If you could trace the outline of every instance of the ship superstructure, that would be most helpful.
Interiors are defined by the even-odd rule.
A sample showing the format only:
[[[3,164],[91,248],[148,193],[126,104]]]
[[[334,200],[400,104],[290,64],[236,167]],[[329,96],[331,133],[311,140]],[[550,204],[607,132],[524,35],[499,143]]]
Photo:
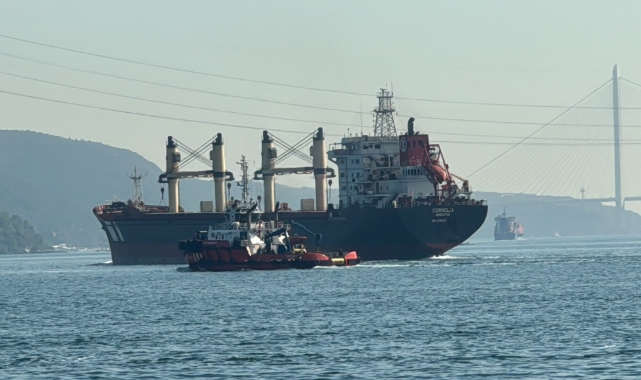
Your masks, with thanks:
[[[339,208],[351,207],[382,208],[396,207],[400,204],[419,202],[440,203],[457,200],[470,199],[471,191],[468,181],[460,178],[460,186],[453,179],[458,176],[450,174],[439,145],[430,143],[428,135],[421,135],[413,132],[413,118],[408,121],[409,133],[396,138],[381,136],[368,136],[346,137],[342,139],[340,145],[329,151],[329,159],[337,165],[339,174]]]
[[[392,207],[400,201],[410,199],[432,199],[436,194],[437,189],[426,168],[417,162],[406,162],[402,166],[400,157],[399,142],[398,138],[364,136],[343,138],[339,146],[329,151],[329,159],[338,166],[339,178],[339,208],[350,207],[364,207],[383,208]]]

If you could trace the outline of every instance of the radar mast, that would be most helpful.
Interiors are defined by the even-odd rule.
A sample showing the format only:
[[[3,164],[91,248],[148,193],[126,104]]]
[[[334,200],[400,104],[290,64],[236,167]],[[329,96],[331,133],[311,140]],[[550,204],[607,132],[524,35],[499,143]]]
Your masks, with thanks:
[[[128,178],[132,179],[134,183],[134,196],[133,200],[134,204],[138,204],[143,202],[143,193],[141,183],[140,184],[141,180],[144,176],[145,175],[139,175],[137,172],[137,168],[135,165],[134,169],[134,173],[130,175],[128,175]]]
[[[393,115],[396,111],[393,102],[392,103],[393,93],[385,89],[381,88],[381,92],[377,93],[378,103],[378,107],[373,110],[373,113],[375,117],[374,132],[374,136],[381,137],[397,137],[397,133]]]
[[[241,180],[236,184],[241,187],[242,201],[242,205],[249,205],[249,184],[248,167],[248,163],[244,155],[241,155],[241,161],[236,163],[240,165],[242,174]]]

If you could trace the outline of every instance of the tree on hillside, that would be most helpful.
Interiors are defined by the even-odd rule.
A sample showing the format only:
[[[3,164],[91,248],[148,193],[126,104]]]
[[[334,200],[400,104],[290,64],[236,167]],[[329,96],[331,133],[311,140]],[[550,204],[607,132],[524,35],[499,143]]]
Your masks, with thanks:
[[[33,227],[27,221],[16,215],[11,215],[6,212],[0,211],[0,254],[7,253],[16,253],[33,252],[49,248],[44,242],[43,237],[35,231]]]

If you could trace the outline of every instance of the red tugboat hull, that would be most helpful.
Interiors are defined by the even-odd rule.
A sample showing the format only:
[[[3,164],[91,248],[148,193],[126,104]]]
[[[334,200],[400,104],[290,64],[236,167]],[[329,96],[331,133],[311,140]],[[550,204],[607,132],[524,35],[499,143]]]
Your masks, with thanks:
[[[185,259],[191,270],[204,271],[225,271],[258,270],[297,269],[309,269],[319,266],[351,266],[359,264],[361,261],[356,252],[350,252],[341,257],[337,255],[329,255],[318,253],[284,254],[271,254],[249,255],[247,248],[236,248],[218,247],[214,249],[205,249],[200,252],[185,252]]]

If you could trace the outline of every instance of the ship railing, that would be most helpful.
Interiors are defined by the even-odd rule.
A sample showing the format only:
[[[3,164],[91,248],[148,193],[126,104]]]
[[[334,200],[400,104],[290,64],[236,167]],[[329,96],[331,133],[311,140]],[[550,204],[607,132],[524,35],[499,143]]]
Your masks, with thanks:
[[[445,198],[437,196],[429,196],[425,197],[419,197],[415,198],[409,197],[399,197],[396,201],[396,208],[408,208],[424,206],[434,206],[457,205],[477,205],[481,206],[486,204],[486,201],[482,200],[476,200],[471,198],[459,197]]]
[[[264,223],[261,225],[259,225],[259,228],[263,230],[270,230],[268,231],[277,230],[283,228],[289,229],[292,227],[288,224],[286,224],[281,221],[276,221],[278,222],[268,222]]]
[[[269,231],[284,228],[288,230],[292,228],[290,224],[286,224],[282,221],[265,221],[260,224],[253,223],[253,227],[246,223],[238,223],[236,226],[240,229],[244,229],[257,228],[261,230],[267,230]],[[214,230],[226,230],[231,228],[232,224],[228,222],[224,223],[218,223],[211,226]]]

